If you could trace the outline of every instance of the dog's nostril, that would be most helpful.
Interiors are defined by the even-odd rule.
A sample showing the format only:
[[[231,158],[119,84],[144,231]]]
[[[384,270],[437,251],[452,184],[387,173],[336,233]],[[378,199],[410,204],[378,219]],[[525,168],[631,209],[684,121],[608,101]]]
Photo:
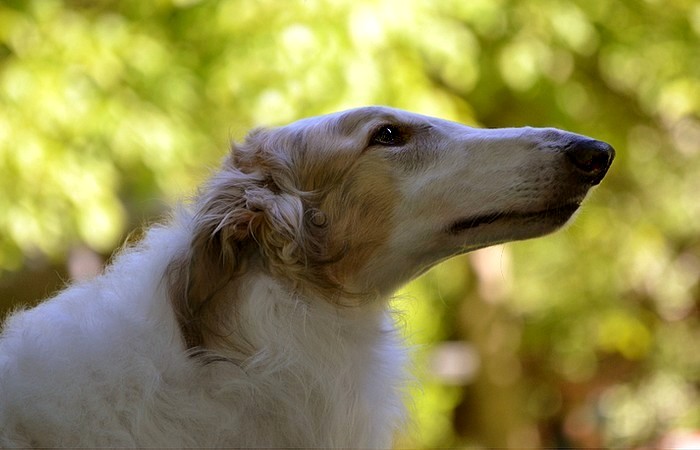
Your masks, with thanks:
[[[569,160],[576,168],[581,173],[591,178],[594,184],[600,182],[610,166],[614,158],[615,152],[612,146],[604,142],[590,139],[576,141],[566,148],[566,154]]]

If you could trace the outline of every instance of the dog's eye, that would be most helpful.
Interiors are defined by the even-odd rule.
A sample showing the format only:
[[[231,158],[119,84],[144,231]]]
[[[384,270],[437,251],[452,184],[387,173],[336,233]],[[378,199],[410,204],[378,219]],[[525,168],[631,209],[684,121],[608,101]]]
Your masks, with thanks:
[[[398,127],[391,125],[383,125],[375,131],[370,140],[370,145],[397,146],[405,144],[405,136]]]

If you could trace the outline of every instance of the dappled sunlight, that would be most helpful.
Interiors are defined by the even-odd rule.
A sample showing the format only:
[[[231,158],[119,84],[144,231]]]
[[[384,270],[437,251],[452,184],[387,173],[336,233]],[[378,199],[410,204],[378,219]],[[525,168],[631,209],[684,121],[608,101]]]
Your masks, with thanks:
[[[446,262],[403,289],[394,302],[407,341],[413,348],[416,383],[408,392],[414,426],[397,440],[398,447],[649,447],[695,436],[700,428],[700,222],[700,6],[693,2],[638,2],[506,0],[383,0],[202,1],[198,0],[93,2],[67,0],[30,0],[0,4],[0,258],[0,305],[4,311],[21,302],[31,302],[60,282],[58,272],[88,278],[136,226],[159,219],[167,207],[186,198],[225,154],[231,140],[240,140],[252,127],[281,125],[300,118],[367,104],[384,104],[479,126],[555,126],[610,142],[618,153],[609,175],[593,193],[569,227],[546,238],[491,248]]]

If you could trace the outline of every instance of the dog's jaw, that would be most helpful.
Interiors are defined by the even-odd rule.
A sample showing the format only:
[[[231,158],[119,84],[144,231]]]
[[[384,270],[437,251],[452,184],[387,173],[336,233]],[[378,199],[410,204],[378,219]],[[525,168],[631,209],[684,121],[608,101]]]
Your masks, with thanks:
[[[446,230],[448,234],[458,235],[469,230],[499,226],[504,226],[513,227],[513,224],[522,224],[535,223],[542,234],[546,234],[551,231],[555,231],[569,221],[580,206],[581,202],[570,202],[545,208],[538,210],[527,211],[497,212],[470,217],[453,222]],[[532,237],[536,237],[538,232],[534,231]]]

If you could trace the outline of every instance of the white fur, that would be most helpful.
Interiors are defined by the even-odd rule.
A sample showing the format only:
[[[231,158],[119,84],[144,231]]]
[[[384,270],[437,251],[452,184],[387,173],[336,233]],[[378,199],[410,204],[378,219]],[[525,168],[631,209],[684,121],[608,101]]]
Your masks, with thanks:
[[[463,216],[537,209],[567,201],[580,202],[593,181],[581,182],[566,195],[552,194],[558,183],[574,183],[570,164],[561,162],[564,145],[581,137],[554,130],[480,130],[387,108],[368,108],[298,122],[287,127],[253,134],[205,188],[191,211],[179,212],[167,226],[153,227],[139,245],[123,250],[104,274],[87,283],[75,284],[39,306],[9,316],[0,339],[0,444],[4,447],[211,447],[388,448],[405,415],[401,400],[406,357],[385,300],[397,286],[448,256],[501,241],[541,235],[563,224],[569,217],[542,221],[508,218],[449,234],[449,225]],[[219,323],[208,315],[200,316],[206,326],[188,340],[181,315],[197,307],[196,292],[179,304],[172,299],[182,275],[193,277],[181,285],[189,293],[201,289],[206,300],[217,299]],[[401,147],[366,144],[376,125],[387,122],[410,128],[410,139]],[[328,248],[342,249],[339,260],[315,263],[312,255]],[[307,197],[303,186],[293,183],[314,185],[324,196]],[[215,268],[242,268],[230,281]],[[312,266],[331,280],[322,284],[309,274]],[[359,222],[340,227],[355,207]],[[207,291],[212,280],[223,279],[222,287]],[[199,260],[212,265],[214,273],[196,265]],[[312,227],[326,230],[313,238]],[[340,157],[350,161],[331,168]],[[323,170],[336,174],[326,181]],[[182,260],[184,271],[172,270]],[[295,147],[303,139],[304,153]]]
[[[247,280],[243,323],[250,326],[244,333],[260,351],[243,368],[224,362],[200,366],[185,354],[175,321],[160,280],[167,264],[179,245],[187,242],[183,229],[176,227],[152,229],[139,247],[121,254],[106,273],[92,282],[74,286],[36,308],[12,316],[6,324],[0,347],[1,443],[4,447],[89,446],[122,447],[275,447],[390,447],[390,435],[385,431],[394,429],[403,409],[394,387],[401,382],[404,358],[388,315],[376,305],[345,314],[323,304],[313,310],[301,301],[291,301],[289,293],[273,279],[259,274]]]

